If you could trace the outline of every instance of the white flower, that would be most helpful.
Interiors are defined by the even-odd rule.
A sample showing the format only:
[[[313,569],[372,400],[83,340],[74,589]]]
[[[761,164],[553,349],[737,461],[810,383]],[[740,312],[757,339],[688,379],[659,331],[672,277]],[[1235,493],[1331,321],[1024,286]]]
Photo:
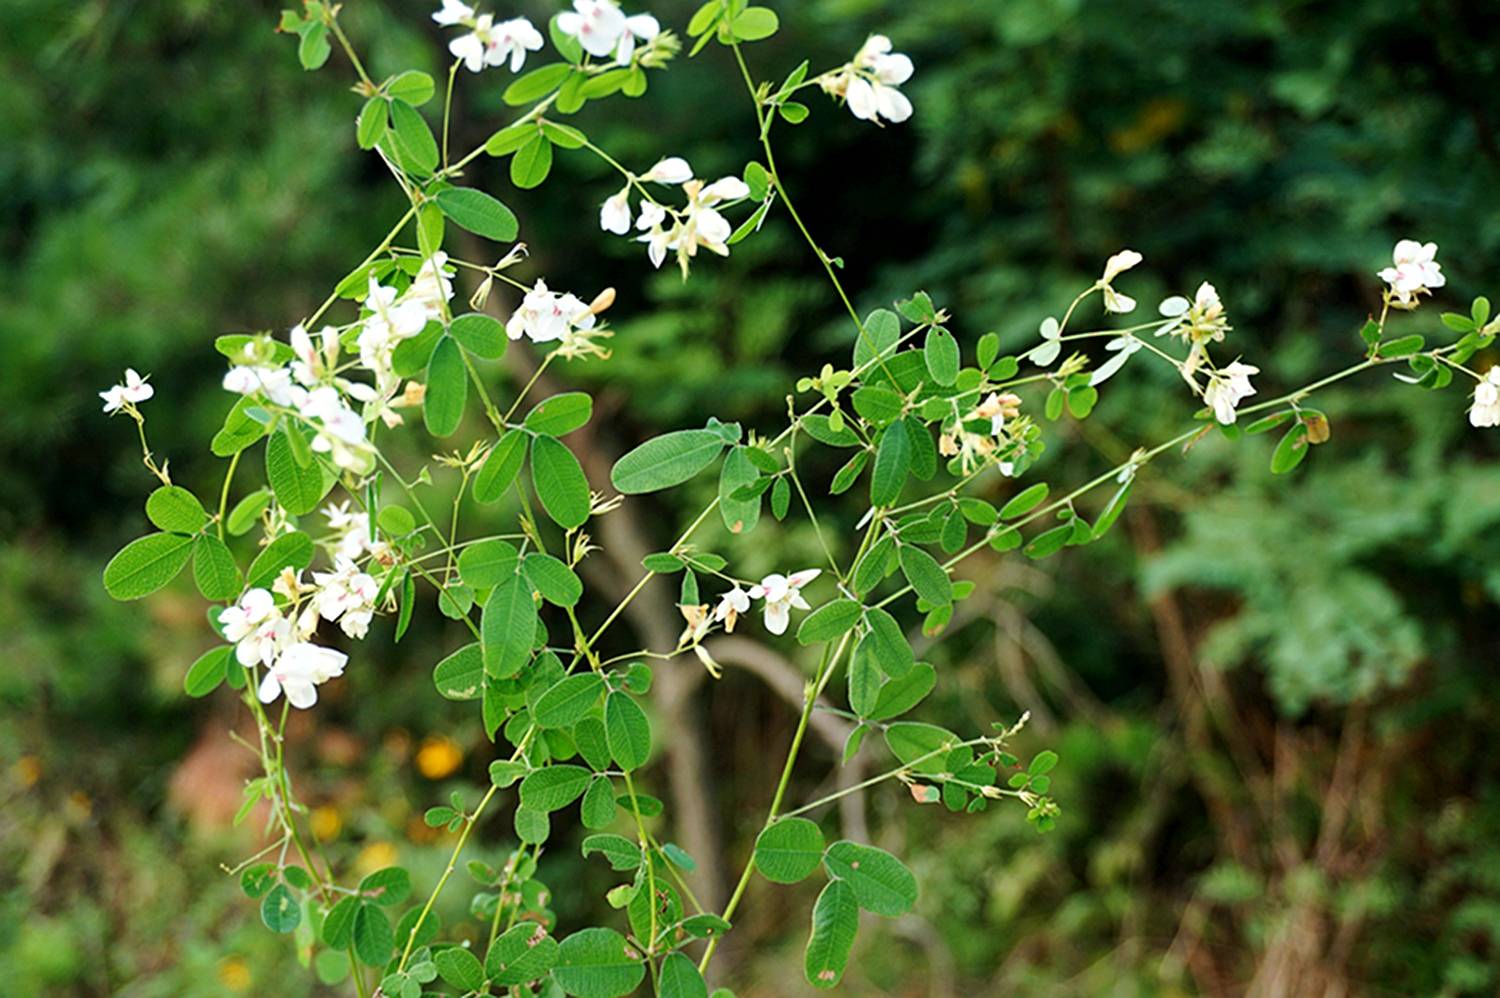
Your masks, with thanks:
[[[646,42],[654,39],[661,30],[656,19],[648,14],[626,17],[614,0],[574,0],[574,10],[557,15],[557,27],[562,33],[577,38],[585,51],[596,57],[603,57],[613,53],[616,60],[623,65],[631,61],[637,38]]]
[[[1441,266],[1435,260],[1437,245],[1431,242],[1424,244],[1408,239],[1402,239],[1396,245],[1393,252],[1393,266],[1385,268],[1378,272],[1378,276],[1390,286],[1390,294],[1395,303],[1403,307],[1414,308],[1417,303],[1417,296],[1444,286],[1447,280],[1441,272]]]
[[[562,339],[574,329],[591,329],[597,318],[588,305],[570,293],[560,294],[549,291],[543,279],[538,279],[535,285],[525,296],[520,306],[513,313],[506,324],[507,336],[513,340],[526,336],[538,344]]]
[[[748,612],[750,605],[750,595],[737,584],[731,590],[723,594],[714,612],[714,619],[725,623],[725,633],[732,633],[736,622],[739,615]]]
[[[299,412],[305,419],[318,421],[319,429],[311,444],[311,449],[318,453],[329,453],[338,467],[362,473],[373,467],[374,459],[369,446],[363,419],[349,407],[337,389],[331,386],[323,385],[311,391],[299,407]]]
[[[801,595],[801,589],[822,573],[820,569],[810,569],[787,576],[775,573],[767,576],[760,583],[749,590],[750,597],[765,600],[764,616],[766,629],[776,635],[784,634],[789,625],[790,608],[809,609],[809,605]]]
[[[1116,291],[1112,286],[1112,282],[1115,277],[1139,264],[1144,259],[1138,251],[1126,249],[1111,256],[1097,285],[1102,291],[1106,310],[1113,313],[1122,314],[1132,312],[1137,304],[1135,299]]]
[[[600,207],[600,227],[605,231],[620,235],[628,234],[631,223],[631,211],[628,197],[631,189],[628,184],[617,193],[609,198]]]
[[[280,406],[293,407],[300,405],[306,396],[306,390],[293,383],[293,372],[285,367],[278,368],[244,365],[238,365],[231,368],[224,377],[222,385],[226,390],[245,395],[260,393],[273,403]]]
[[[1474,401],[1469,412],[1470,424],[1477,428],[1500,426],[1500,364],[1489,368],[1484,377],[1478,384],[1474,392]]]
[[[337,328],[330,326],[323,327],[319,332],[320,347],[315,347],[310,336],[302,325],[298,323],[290,332],[289,340],[296,358],[291,365],[292,376],[300,383],[310,387],[320,382],[326,374],[330,374],[337,366],[340,347]]]
[[[892,43],[885,35],[871,35],[845,70],[828,77],[820,84],[826,92],[845,98],[850,111],[858,118],[878,123],[881,118],[897,123],[907,120],[913,111],[910,100],[896,88],[911,77],[914,67],[909,57],[891,51]]]
[[[376,598],[379,592],[379,583],[370,575],[361,571],[352,560],[341,557],[336,560],[335,572],[326,573],[313,572],[313,581],[319,588],[313,599],[318,615],[329,621],[340,621],[345,633],[352,637],[362,638],[367,631]]]
[[[127,403],[135,404],[150,399],[154,394],[154,388],[133,369],[126,369],[124,383],[115,385],[103,392],[97,393],[104,401],[103,412],[110,413],[120,410]]]
[[[470,23],[474,20],[475,12],[473,8],[457,0],[442,0],[442,8],[432,15],[432,19],[440,25],[447,26]]]
[[[245,593],[235,606],[219,611],[219,621],[227,640],[236,644],[236,659],[245,667],[270,663],[274,658],[277,650],[290,633],[290,625],[276,609],[273,594],[262,588],[253,588]]]
[[[342,674],[348,658],[344,653],[307,642],[297,642],[286,648],[269,668],[258,690],[259,699],[264,703],[271,703],[284,691],[292,706],[303,709],[313,706],[317,700],[316,686]]]
[[[387,338],[399,340],[415,336],[421,332],[429,318],[428,310],[424,302],[418,298],[404,298],[397,303],[398,291],[393,287],[381,286],[373,275],[369,279],[368,292],[363,304],[372,314],[364,320],[365,330],[380,329]]]
[[[336,558],[355,559],[372,549],[368,515],[362,511],[350,511],[350,501],[346,500],[340,504],[331,503],[322,510],[330,526],[338,535],[335,551]]]
[[[1204,400],[1214,411],[1216,419],[1222,424],[1233,424],[1236,419],[1236,407],[1243,398],[1255,394],[1255,389],[1250,385],[1249,376],[1259,373],[1259,368],[1235,361],[1211,375],[1208,385],[1204,392]]]
[[[655,182],[665,184],[682,184],[691,179],[693,175],[690,167],[686,160],[681,157],[671,156],[660,160],[639,179],[643,182]]]
[[[411,285],[402,296],[402,303],[416,303],[421,305],[429,319],[441,316],[444,304],[453,298],[454,290],[447,267],[448,255],[439,250],[423,262]]]

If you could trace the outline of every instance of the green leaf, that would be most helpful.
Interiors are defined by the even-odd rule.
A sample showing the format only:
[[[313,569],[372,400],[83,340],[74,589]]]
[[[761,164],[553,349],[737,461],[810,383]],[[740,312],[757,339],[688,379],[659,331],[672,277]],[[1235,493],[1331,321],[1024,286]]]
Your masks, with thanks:
[[[1310,448],[1307,439],[1307,431],[1305,426],[1299,422],[1291,427],[1278,443],[1271,458],[1270,469],[1273,474],[1285,474],[1295,469],[1305,458]]]
[[[547,554],[535,552],[527,555],[522,564],[522,570],[538,593],[549,602],[558,606],[571,607],[577,604],[583,594],[583,584],[574,571],[560,560]]]
[[[292,516],[301,516],[313,511],[332,486],[332,478],[325,479],[323,468],[316,464],[303,467],[296,460],[287,434],[302,432],[294,427],[283,427],[283,431],[272,435],[267,442],[265,457],[267,479],[279,504]]]
[[[733,534],[749,533],[757,525],[761,512],[761,492],[750,498],[735,498],[735,492],[742,487],[761,480],[761,475],[748,453],[749,447],[735,447],[728,454],[723,464],[719,481],[720,511],[725,526]]]
[[[459,557],[458,564],[460,575],[465,584],[475,589],[488,589],[514,577],[518,563],[518,551],[512,543],[496,539],[489,539],[472,544],[464,548]]]
[[[485,972],[492,982],[503,987],[518,985],[544,977],[557,964],[559,944],[537,924],[526,922],[512,927],[496,939],[488,951],[485,962]]]
[[[191,665],[184,678],[184,690],[189,697],[197,698],[205,696],[212,692],[225,680],[234,649],[230,646],[222,646],[210,650],[202,655]]]
[[[610,928],[594,927],[578,931],[564,939],[559,946],[556,964],[552,971],[553,980],[568,994],[580,998],[618,998],[631,993],[641,984],[646,972],[640,955],[620,933]]]
[[[480,644],[475,642],[461,648],[444,658],[434,667],[433,682],[440,695],[448,699],[463,701],[476,699],[481,696],[484,673],[483,653]]]
[[[352,896],[346,896],[333,906],[325,918],[322,927],[322,938],[325,944],[335,950],[347,949],[352,942],[355,917],[362,901]]]
[[[438,951],[433,957],[433,963],[440,977],[447,983],[463,992],[478,991],[483,987],[485,979],[485,968],[476,957],[466,949],[456,946]]]
[[[429,434],[445,438],[456,431],[461,421],[467,398],[468,378],[460,348],[453,338],[444,335],[438,342],[428,363],[426,391],[423,406],[424,422]]]
[[[529,587],[516,576],[494,588],[483,610],[481,628],[484,667],[487,674],[501,680],[514,675],[529,661],[537,630],[538,616]]]
[[[604,681],[597,673],[589,672],[567,677],[547,689],[538,700],[532,712],[534,722],[542,728],[561,728],[570,727],[585,716],[598,703],[600,694],[604,687]]]
[[[564,80],[572,74],[572,67],[563,62],[541,67],[526,73],[514,80],[505,90],[502,99],[508,105],[517,106],[535,101],[547,95],[561,85]]]
[[[524,806],[543,813],[549,813],[565,807],[582,796],[594,775],[584,767],[573,765],[554,765],[533,772],[522,781],[519,790],[520,803]]]
[[[899,547],[899,559],[902,571],[918,596],[933,606],[946,606],[952,604],[952,584],[947,572],[937,560],[924,550],[914,544],[904,544]]]
[[[898,500],[905,482],[910,466],[910,440],[904,425],[894,424],[883,432],[876,454],[871,479],[871,504],[877,506],[891,506]]]
[[[775,883],[788,884],[799,882],[814,872],[821,860],[825,845],[824,836],[816,823],[802,817],[791,817],[778,820],[761,832],[756,841],[754,851],[755,866],[763,876]]]
[[[775,11],[765,7],[748,7],[735,17],[731,24],[731,31],[739,41],[751,42],[765,39],[775,34],[779,28],[779,21]]]
[[[423,175],[431,174],[437,167],[439,156],[437,144],[431,130],[419,112],[405,101],[395,100],[390,103],[392,130],[389,137],[398,165],[408,172]]]
[[[276,884],[263,898],[260,910],[262,921],[271,931],[282,934],[293,932],[301,922],[301,909],[290,888],[285,884]]]
[[[380,531],[391,537],[403,537],[416,529],[416,520],[412,513],[403,506],[393,505],[381,509],[377,517],[377,521]]]
[[[1031,511],[1043,502],[1048,495],[1049,487],[1046,482],[1038,482],[1025,489],[1006,502],[999,512],[1000,519],[1007,520],[1019,517]]]
[[[357,119],[356,138],[359,149],[370,150],[375,148],[385,136],[389,127],[389,103],[384,97],[372,97],[364,105]]]
[[[830,989],[838,985],[846,968],[858,928],[859,907],[852,887],[843,880],[832,880],[822,890],[813,909],[811,934],[804,955],[804,970],[807,981],[817,988]]]
[[[886,729],[885,738],[887,745],[898,760],[919,773],[934,774],[944,772],[947,751],[959,743],[960,739],[950,731],[934,725],[912,722],[895,722]]]
[[[233,536],[240,536],[247,532],[270,504],[272,494],[269,489],[261,488],[251,493],[239,501],[229,512],[226,523],[227,532]]]
[[[163,588],[177,575],[188,561],[193,545],[193,538],[174,534],[158,533],[136,539],[128,544],[109,561],[103,572],[103,584],[109,595],[118,600],[135,600]]]
[[[268,427],[249,416],[249,411],[257,406],[256,400],[249,397],[242,397],[234,405],[226,416],[223,426],[211,440],[210,449],[215,456],[227,457],[240,452],[269,433]]]
[[[537,435],[532,443],[532,473],[533,485],[544,509],[556,524],[567,529],[579,527],[588,519],[590,508],[590,494],[588,482],[578,461],[568,448],[552,436]]]
[[[856,653],[870,654],[882,672],[893,678],[898,678],[907,674],[914,665],[914,655],[899,624],[889,612],[879,608],[872,608],[866,612],[869,629],[857,648]]]
[[[421,107],[435,96],[435,82],[429,74],[415,70],[409,70],[396,75],[385,87],[385,92],[392,97],[402,100],[415,107]]]
[[[1035,777],[1047,774],[1055,767],[1059,760],[1058,754],[1051,750],[1043,750],[1032,759],[1027,771],[1028,775]]]
[[[875,705],[867,714],[873,720],[887,720],[904,714],[923,700],[935,686],[935,671],[932,666],[925,663],[918,663],[903,676],[888,681],[881,687]]]
[[[559,437],[585,426],[591,417],[593,405],[592,399],[586,392],[568,392],[549,397],[532,408],[525,418],[524,425],[534,432]]]
[[[643,711],[631,696],[619,691],[614,691],[606,698],[605,717],[606,739],[610,754],[623,770],[630,771],[640,768],[648,759],[651,747],[651,732],[649,723]]]
[[[301,33],[298,51],[299,61],[305,70],[314,71],[322,67],[331,55],[331,44],[328,39],[328,26],[320,22],[312,22]]]
[[[1425,344],[1425,339],[1422,335],[1413,334],[1388,341],[1380,345],[1376,356],[1383,358],[1395,358],[1407,356],[1414,354],[1421,350]]]
[[[443,190],[435,196],[436,203],[446,217],[465,230],[498,242],[509,242],[515,240],[519,232],[518,222],[513,212],[499,200],[484,192],[473,188],[455,187]]]
[[[854,713],[861,717],[867,717],[876,706],[883,681],[881,672],[872,654],[869,653],[867,643],[862,642],[856,648],[848,667],[847,683],[849,704]]]
[[[887,426],[900,417],[905,400],[901,394],[881,386],[865,386],[856,390],[852,395],[850,400],[854,409],[861,417],[877,426]]]
[[[524,462],[528,436],[522,430],[510,430],[498,439],[475,478],[473,492],[476,501],[486,504],[497,502],[510,487],[516,478]]]
[[[238,567],[233,556],[223,541],[210,533],[198,537],[194,543],[193,567],[194,581],[204,598],[213,601],[233,600],[241,591],[242,581]]]
[[[680,952],[672,952],[661,962],[657,992],[659,998],[708,998],[707,985],[697,967],[689,957]]]
[[[845,598],[832,601],[817,608],[803,620],[797,631],[797,639],[800,644],[806,645],[827,641],[840,636],[852,629],[859,621],[863,612],[861,605],[857,601]]]
[[[355,912],[352,938],[355,951],[361,961],[370,966],[382,966],[391,958],[395,944],[394,935],[388,917],[374,904],[362,903]]]
[[[618,460],[611,471],[611,481],[615,488],[625,494],[641,494],[668,488],[688,481],[714,461],[723,449],[725,442],[721,434],[712,429],[676,431],[659,436],[640,444]]]
[[[917,880],[900,860],[883,850],[845,840],[830,845],[824,857],[824,864],[830,876],[847,883],[852,887],[859,907],[885,917],[897,917],[910,910],[917,898]]]
[[[584,795],[580,811],[581,821],[587,829],[598,829],[605,828],[614,820],[617,810],[613,785],[608,777],[600,775],[595,777]]]
[[[484,359],[493,360],[502,357],[506,350],[508,340],[502,324],[491,316],[481,313],[468,313],[454,318],[449,327],[449,333],[464,349]]]
[[[310,565],[314,555],[314,546],[310,537],[305,533],[298,531],[279,536],[263,549],[252,563],[247,575],[246,584],[248,588],[264,588],[269,586],[287,566],[299,571]]]
[[[934,326],[928,330],[924,345],[924,358],[927,370],[931,378],[938,384],[944,386],[951,386],[957,379],[961,361],[959,348],[956,340],[945,328]]]
[[[877,350],[882,358],[890,358],[900,338],[900,320],[896,313],[886,309],[876,309],[867,316],[863,324],[863,333],[857,338],[853,353],[853,364],[856,369],[861,368],[875,360]]]
[[[586,837],[581,845],[582,855],[587,858],[596,852],[605,857],[610,864],[611,868],[617,871],[626,871],[639,868],[642,862],[641,849],[635,842],[622,836],[611,834],[597,834]]]
[[[1074,528],[1073,523],[1066,523],[1042,532],[1025,545],[1024,552],[1029,558],[1040,559],[1048,557],[1058,552],[1072,539]]]
[[[208,522],[208,515],[197,498],[189,491],[178,486],[163,486],[153,491],[146,501],[146,513],[149,520],[162,531],[185,533],[195,533]]]
[[[550,172],[553,158],[551,143],[541,131],[538,131],[515,152],[510,164],[510,176],[513,184],[522,189],[532,189],[543,183]]]
[[[387,867],[371,873],[364,877],[358,886],[359,893],[367,900],[383,906],[400,904],[410,896],[412,888],[409,872],[400,867]]]

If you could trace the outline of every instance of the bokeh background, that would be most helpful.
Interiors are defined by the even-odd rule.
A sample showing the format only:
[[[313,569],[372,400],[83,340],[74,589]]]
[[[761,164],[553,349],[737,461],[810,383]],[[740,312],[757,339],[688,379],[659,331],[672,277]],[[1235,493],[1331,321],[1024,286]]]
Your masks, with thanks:
[[[1268,439],[1210,440],[1144,474],[1129,514],[1105,542],[1040,563],[986,554],[961,570],[979,586],[940,645],[917,639],[941,678],[918,717],[968,732],[1031,710],[1023,749],[1058,749],[1059,830],[1039,838],[1013,808],[971,818],[917,805],[893,786],[859,797],[824,822],[905,856],[923,886],[914,914],[863,926],[847,994],[1494,994],[1500,983],[1500,754],[1495,753],[1500,584],[1500,435],[1468,428],[1460,386],[1432,396],[1377,375],[1327,394],[1334,437],[1287,480],[1267,474]],[[346,65],[304,74],[269,2],[204,0],[9,0],[0,10],[0,255],[8,275],[0,322],[0,977],[10,995],[328,994],[220,870],[254,849],[255,824],[229,825],[253,759],[230,739],[246,719],[229,691],[189,701],[181,677],[212,636],[188,583],[131,606],[111,604],[98,581],[107,555],[144,529],[145,476],[129,421],[103,418],[95,394],[130,364],[153,376],[152,445],[190,489],[218,487],[206,444],[228,405],[211,339],[222,332],[282,328],[309,311],[401,212],[400,195],[355,145]],[[1500,11],[1491,0],[803,0],[779,4],[783,33],[747,51],[758,75],[778,80],[803,58],[834,66],[878,29],[916,60],[911,123],[878,130],[815,96],[811,124],[779,130],[785,178],[865,311],[922,287],[953,312],[961,343],[993,328],[1015,350],[1123,245],[1146,254],[1128,289],[1147,304],[1214,280],[1264,389],[1284,390],[1351,361],[1395,239],[1437,240],[1449,286],[1402,329],[1442,337],[1435,313],[1500,287]],[[596,205],[616,187],[600,163],[573,153],[540,192],[519,192],[484,159],[469,177],[516,208],[534,253],[525,270],[583,294],[616,285],[614,360],[555,372],[599,396],[593,428],[575,437],[598,484],[613,457],[649,434],[718,417],[774,429],[790,383],[849,346],[848,322],[784,217],[685,284],[595,228]],[[316,711],[298,717],[291,754],[323,848],[341,871],[403,862],[430,886],[451,844],[419,821],[424,807],[483,784],[491,751],[474,710],[436,697],[428,671],[461,638],[431,611],[392,649],[377,631]],[[660,669],[654,693],[662,753],[649,785],[673,804],[666,833],[695,852],[703,893],[722,898],[764,813],[808,662],[751,627],[713,683],[694,664]],[[706,177],[739,170],[755,153],[750,108],[728,53],[714,46],[655,77],[646,98],[585,107],[576,123],[628,164],[680,152]],[[1042,476],[1072,484],[1187,424],[1193,406],[1173,375],[1138,361],[1113,381],[1089,423],[1059,422]],[[814,888],[755,882],[718,970],[743,995],[803,994],[800,953]],[[427,2],[353,0],[343,19],[375,74],[447,66]],[[712,493],[706,479],[606,517],[594,583],[607,593]],[[711,540],[748,575],[816,558],[808,526],[796,518]],[[541,863],[565,926],[598,913],[609,879],[581,861],[564,826]],[[502,70],[461,80],[456,145],[467,148],[505,122]],[[836,784],[838,724],[818,728],[791,791],[808,800]],[[649,591],[620,646],[671,645],[679,625],[667,591]],[[513,834],[503,809],[481,827],[474,856],[503,857]],[[662,0],[652,10],[680,31],[693,5]],[[502,8],[543,22],[560,5],[519,0]],[[418,430],[404,435],[408,467],[436,449]],[[450,926],[464,922],[462,887],[439,906]],[[486,376],[514,379],[519,350]]]

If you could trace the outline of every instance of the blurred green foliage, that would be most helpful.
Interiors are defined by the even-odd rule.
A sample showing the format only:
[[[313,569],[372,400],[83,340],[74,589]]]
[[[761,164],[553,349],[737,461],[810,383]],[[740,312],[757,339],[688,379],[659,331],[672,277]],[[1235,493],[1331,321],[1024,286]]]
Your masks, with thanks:
[[[1134,510],[1107,543],[1033,568],[978,562],[976,611],[930,652],[941,677],[926,718],[961,730],[1032,710],[1037,742],[1059,749],[1060,832],[1039,841],[1014,814],[959,818],[884,792],[866,802],[876,842],[908,858],[923,886],[918,915],[862,939],[848,992],[1320,993],[1337,983],[1357,991],[1479,995],[1500,985],[1500,776],[1491,749],[1500,572],[1500,438],[1467,430],[1459,388],[1431,396],[1370,377],[1327,397],[1334,436],[1288,481],[1265,474],[1271,441],[1211,439],[1144,476]],[[345,67],[303,74],[269,4],[17,0],[0,13],[0,245],[13,287],[1,312],[0,622],[8,642],[0,683],[0,973],[14,994],[310,994],[313,980],[218,870],[251,850],[204,807],[185,770],[238,791],[235,765],[201,754],[235,724],[231,702],[186,702],[179,678],[207,640],[199,602],[184,590],[129,608],[107,602],[96,573],[109,552],[140,530],[145,481],[127,422],[103,420],[94,397],[127,363],[153,375],[153,446],[191,488],[217,487],[203,445],[227,406],[211,341],[220,332],[283,327],[309,311],[401,212],[400,195],[355,147]],[[784,32],[751,53],[758,74],[777,80],[803,58],[834,65],[878,29],[916,59],[911,124],[876,130],[817,98],[813,125],[781,129],[781,166],[815,233],[838,255],[862,309],[923,287],[954,314],[966,348],[990,328],[1016,349],[1126,244],[1148,258],[1130,290],[1146,304],[1212,279],[1231,311],[1233,346],[1283,389],[1359,356],[1358,325],[1380,299],[1375,273],[1399,236],[1439,242],[1449,306],[1500,291],[1500,51],[1500,10],[1486,0],[1132,0],[1126,1],[815,0],[781,6]],[[614,359],[564,373],[596,390],[610,447],[715,416],[775,427],[790,383],[851,343],[848,323],[784,218],[683,284],[674,272],[650,273],[638,247],[594,233],[595,210],[614,184],[598,162],[566,155],[548,193],[527,197],[481,167],[471,178],[515,206],[534,255],[526,267],[581,292],[616,285]],[[361,664],[300,737],[298,769],[341,834],[329,853],[339,863],[373,862],[391,847],[430,885],[443,863],[421,809],[484,779],[485,744],[476,721],[433,696],[427,670],[454,637],[428,618],[386,659]],[[625,163],[686,154],[701,177],[736,172],[754,153],[749,106],[726,54],[711,50],[657,78],[645,99],[578,122]],[[767,789],[765,753],[787,739],[787,709],[748,676],[732,673],[700,706],[715,740],[713,802],[731,858],[743,855]],[[1039,475],[1069,484],[1184,426],[1193,406],[1173,377],[1137,362],[1112,383],[1089,425],[1064,423]],[[809,895],[754,890],[730,958],[741,995],[793,993]],[[345,18],[374,73],[444,67],[426,3],[357,0]],[[458,146],[468,148],[498,126],[503,72],[463,78]],[[716,541],[751,576],[780,548],[815,550],[805,520]],[[712,485],[695,482],[648,518],[655,549]],[[558,885],[599,878],[562,847],[543,859],[543,876]],[[828,750],[810,757],[794,791],[810,793],[837,758]],[[503,819],[485,828],[479,856],[500,856],[511,831]],[[458,768],[422,767],[423,745],[461,752]],[[680,30],[690,5],[663,1],[654,12]],[[569,889],[556,899],[563,920],[588,896]],[[543,20],[553,7],[528,1],[515,10]],[[1435,330],[1435,308],[1410,322]]]

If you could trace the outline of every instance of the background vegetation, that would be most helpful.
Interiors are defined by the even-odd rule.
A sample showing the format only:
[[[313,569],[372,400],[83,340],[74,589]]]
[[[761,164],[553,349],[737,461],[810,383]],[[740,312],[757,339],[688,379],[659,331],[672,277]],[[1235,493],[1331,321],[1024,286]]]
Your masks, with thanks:
[[[1059,749],[1060,831],[1039,839],[1012,808],[973,818],[914,804],[894,787],[853,801],[837,820],[909,860],[924,887],[915,915],[862,932],[847,993],[1494,993],[1500,979],[1500,774],[1493,743],[1500,587],[1500,437],[1467,428],[1460,392],[1416,393],[1379,376],[1330,394],[1333,437],[1289,480],[1268,480],[1268,441],[1207,439],[1188,456],[1152,465],[1123,524],[1102,544],[1039,564],[996,555],[964,565],[980,588],[932,654],[941,681],[922,718],[966,731],[1031,710],[1030,741]],[[11,994],[313,994],[319,987],[218,868],[251,851],[256,822],[229,826],[252,761],[227,735],[244,719],[227,693],[189,702],[180,679],[209,638],[201,603],[186,584],[141,604],[111,604],[97,575],[108,554],[141,530],[145,478],[127,420],[104,420],[94,394],[129,364],[153,375],[152,443],[190,488],[218,482],[202,446],[228,407],[211,338],[228,330],[279,329],[308,312],[401,212],[400,195],[355,147],[345,66],[304,75],[269,3],[15,0],[0,11],[0,251],[12,286],[0,311],[0,634],[0,975]],[[1229,306],[1234,346],[1283,389],[1358,356],[1358,324],[1380,302],[1376,271],[1399,236],[1439,242],[1450,306],[1500,291],[1500,51],[1500,12],[1486,0],[986,0],[809,0],[781,5],[783,33],[750,53],[764,76],[841,62],[875,29],[916,59],[913,122],[881,131],[814,100],[815,127],[785,128],[782,170],[866,310],[923,287],[954,312],[965,344],[992,328],[1017,347],[1124,245],[1147,256],[1131,291],[1148,303],[1212,279]],[[588,470],[598,484],[614,456],[649,434],[718,417],[773,427],[792,381],[849,344],[848,324],[784,219],[692,277],[650,272],[638,247],[594,232],[596,205],[616,187],[598,163],[572,154],[544,196],[512,191],[501,172],[470,174],[521,213],[535,272],[582,293],[617,286],[615,359],[555,374],[599,392]],[[330,859],[343,869],[401,861],[431,883],[449,847],[420,821],[422,809],[482,780],[491,751],[474,715],[432,693],[429,668],[459,637],[431,612],[383,659],[374,640],[296,730],[293,757]],[[712,898],[743,861],[793,722],[804,663],[760,644],[755,631],[716,648],[731,670],[715,684],[693,663],[657,670],[656,707],[672,739],[651,775]],[[713,48],[659,77],[643,100],[580,118],[592,138],[630,164],[680,151],[705,176],[737,171],[754,153],[750,105],[726,54]],[[1184,426],[1194,406],[1171,374],[1134,363],[1086,426],[1063,422],[1041,476],[1071,483]],[[755,884],[718,971],[744,995],[797,993],[809,892]],[[444,71],[426,0],[355,0],[345,19],[377,75],[411,65]],[[701,483],[605,517],[599,585],[669,540]],[[604,887],[562,832],[542,862],[565,924]],[[768,552],[815,548],[796,517],[720,543],[747,576],[788,565]],[[463,80],[463,148],[501,124],[503,71]],[[639,603],[631,644],[670,645],[679,626],[669,591]],[[836,767],[838,724],[825,724],[792,789],[806,800]],[[477,856],[502,856],[513,833],[504,813],[482,826]],[[652,10],[680,31],[690,5],[662,0]],[[526,0],[503,9],[545,20],[556,6]],[[407,434],[412,467],[432,448],[419,430]],[[464,919],[462,892],[448,892],[445,920]]]

